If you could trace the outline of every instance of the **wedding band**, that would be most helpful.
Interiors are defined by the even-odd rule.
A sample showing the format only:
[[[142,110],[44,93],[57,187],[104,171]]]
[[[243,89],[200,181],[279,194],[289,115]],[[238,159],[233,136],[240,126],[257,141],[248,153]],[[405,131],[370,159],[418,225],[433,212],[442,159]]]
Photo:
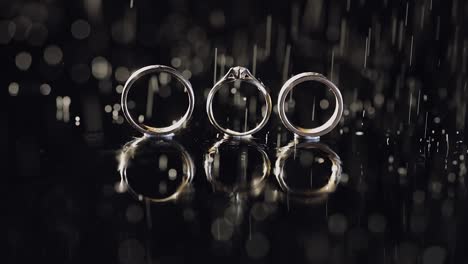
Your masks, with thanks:
[[[343,110],[343,101],[341,93],[335,84],[334,84],[321,74],[313,72],[306,72],[294,76],[285,82],[280,91],[278,99],[278,112],[281,120],[288,130],[300,136],[307,137],[317,137],[329,133],[339,122],[341,118]],[[285,111],[285,101],[288,94],[294,87],[306,81],[316,81],[323,84],[333,92],[336,102],[334,111],[330,119],[320,126],[313,128],[303,128],[292,124],[287,117]]]
[[[243,67],[238,66],[230,69],[224,77],[216,83],[210,91],[207,98],[206,109],[209,120],[214,127],[225,134],[232,136],[242,137],[251,135],[257,132],[263,128],[266,124],[269,118],[271,113],[272,105],[271,98],[265,86],[250,73],[249,70]],[[265,100],[266,107],[266,111],[261,122],[257,126],[250,130],[242,132],[233,130],[226,128],[221,127],[215,119],[213,112],[213,100],[215,95],[221,88],[224,85],[235,82],[235,81],[239,81],[246,82],[255,86],[263,96]]]
[[[162,65],[152,65],[141,68],[133,73],[126,82],[122,92],[121,103],[124,115],[128,122],[135,128],[145,134],[158,135],[169,135],[174,133],[181,129],[190,118],[194,109],[195,99],[194,92],[189,81],[182,76],[179,72],[172,68]],[[164,72],[174,77],[183,84],[186,92],[187,90],[189,104],[188,108],[184,115],[177,121],[171,125],[166,127],[153,127],[142,124],[140,124],[133,119],[129,112],[128,105],[128,94],[134,83],[145,74],[155,73],[156,72]]]

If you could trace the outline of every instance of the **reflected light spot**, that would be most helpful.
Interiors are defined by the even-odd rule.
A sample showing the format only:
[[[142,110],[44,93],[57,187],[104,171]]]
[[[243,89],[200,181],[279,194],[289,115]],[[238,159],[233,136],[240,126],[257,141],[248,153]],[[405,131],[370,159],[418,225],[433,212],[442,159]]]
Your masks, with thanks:
[[[375,95],[374,100],[375,105],[378,107],[382,106],[384,103],[385,97],[381,94],[379,93]]]
[[[124,118],[122,116],[118,116],[116,122],[116,123],[120,125],[124,123]]]
[[[104,109],[106,113],[111,113],[112,111],[112,106],[108,105],[106,105]]]
[[[188,80],[189,79],[191,78],[192,74],[190,70],[184,70],[182,73],[183,77]]]
[[[159,75],[159,80],[161,85],[166,85],[170,82],[171,78],[171,77],[168,73],[164,72],[161,72]],[[152,83],[153,82],[157,81],[157,76],[153,76],[151,79]]]
[[[454,183],[456,179],[456,177],[455,173],[452,172],[448,174],[448,180],[450,183]]]
[[[51,86],[49,84],[45,83],[43,84],[41,84],[40,87],[40,93],[45,96],[49,95],[51,91]]]
[[[115,72],[115,79],[120,82],[124,83],[129,77],[130,73],[128,69],[129,68],[123,67],[118,67]]]
[[[398,171],[398,174],[402,175],[406,175],[407,173],[407,169],[403,167],[399,167],[401,168],[398,168],[397,173]]]
[[[93,76],[97,79],[105,79],[109,78],[112,72],[112,68],[108,61],[103,57],[98,57],[94,58],[91,65],[92,71]]]
[[[121,85],[117,85],[116,87],[116,91],[119,95],[120,94],[123,92],[124,87]]]
[[[347,173],[343,173],[341,174],[340,183],[341,183],[345,184],[349,182],[349,175]]]
[[[63,53],[59,46],[52,45],[50,46],[48,46],[44,51],[43,57],[46,63],[50,65],[55,65],[59,64],[62,60],[63,56]]]
[[[177,176],[177,171],[175,169],[171,168],[170,170],[169,168],[168,175],[170,180],[175,180]]]
[[[87,38],[89,36],[91,29],[89,24],[87,21],[83,20],[79,19],[81,20],[76,20],[71,26],[71,32],[73,37],[80,40]]]
[[[127,108],[130,110],[134,109],[136,105],[135,101],[131,100],[130,99],[127,103]]]
[[[171,59],[171,65],[176,68],[180,67],[181,65],[181,59],[177,57],[175,57]]]
[[[158,161],[159,168],[162,172],[163,171],[167,170],[168,160],[167,156],[165,155],[161,155],[159,158],[159,163]]]
[[[32,63],[32,58],[29,52],[21,52],[17,54],[15,60],[16,65],[20,70],[25,71],[29,69]]]
[[[9,84],[8,89],[10,95],[13,96],[17,96],[19,92],[19,84],[15,82],[13,82]]]
[[[319,105],[320,103],[320,107],[323,111],[324,110],[328,109],[329,105],[329,104],[328,100],[324,99],[321,99]]]
[[[167,186],[166,182],[162,181],[159,184],[159,193],[162,194],[166,194],[168,190],[167,191]]]

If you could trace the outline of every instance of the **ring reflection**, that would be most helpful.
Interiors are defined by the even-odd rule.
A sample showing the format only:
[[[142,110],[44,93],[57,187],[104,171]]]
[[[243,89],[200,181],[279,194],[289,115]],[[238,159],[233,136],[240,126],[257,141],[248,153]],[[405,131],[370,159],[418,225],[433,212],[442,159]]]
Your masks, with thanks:
[[[265,180],[268,176],[270,172],[271,164],[267,154],[261,146],[252,140],[244,139],[237,139],[223,138],[215,143],[208,151],[205,156],[204,163],[205,172],[208,180],[212,185],[215,191],[219,191],[224,192],[230,195],[244,194],[257,195],[261,193],[265,184]]]
[[[340,180],[342,168],[340,159],[338,155],[326,145],[322,143],[309,141],[299,142],[294,140],[278,150],[275,164],[274,173],[280,187],[288,197],[286,198],[309,203],[319,202],[326,199],[330,193],[334,192]]]
[[[118,157],[119,164],[118,168],[121,178],[120,188],[124,190],[128,190],[141,201],[146,200],[152,202],[166,202],[176,200],[183,194],[188,193],[189,187],[195,173],[195,166],[192,158],[182,145],[176,141],[171,139],[159,138],[145,136],[131,141],[124,145]]]

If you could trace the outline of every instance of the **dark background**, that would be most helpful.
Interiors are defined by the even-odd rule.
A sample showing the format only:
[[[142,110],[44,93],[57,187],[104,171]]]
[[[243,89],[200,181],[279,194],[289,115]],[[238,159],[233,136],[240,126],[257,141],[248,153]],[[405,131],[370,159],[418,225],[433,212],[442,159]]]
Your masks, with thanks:
[[[466,119],[468,39],[467,24],[468,2],[460,0],[241,1],[107,1],[101,0],[69,1],[7,1],[0,2],[0,55],[1,61],[0,94],[2,197],[4,250],[2,263],[29,263],[33,261],[57,263],[173,263],[200,262],[257,263],[468,263],[467,249]],[[281,86],[291,75],[306,71],[323,73],[341,89],[345,103],[344,114],[339,125],[321,140],[341,158],[343,173],[337,191],[318,201],[283,190],[278,186],[272,169],[260,191],[230,188],[227,193],[211,186],[203,168],[207,151],[220,137],[207,120],[204,100],[213,83],[213,70],[216,66],[218,79],[232,66],[241,65],[253,71],[254,44],[257,51],[255,74],[270,90],[274,106]],[[142,202],[129,192],[119,193],[118,155],[125,144],[140,134],[125,121],[120,108],[120,94],[129,73],[150,63],[173,66],[191,81],[196,97],[195,111],[187,129],[173,138],[192,156],[196,169],[192,184],[183,199],[166,203]],[[292,138],[273,111],[268,125],[256,135],[256,142],[268,155],[274,168],[278,147],[286,145]],[[248,152],[248,173],[256,173],[259,160],[253,145],[233,145],[219,153],[227,155],[222,176],[237,179],[243,165],[235,160]],[[309,125],[313,97],[325,98],[326,91],[316,94],[308,90],[295,97],[295,121]],[[166,150],[150,144],[136,149],[146,158],[145,169],[135,170],[146,176],[161,177],[156,157]],[[310,167],[320,176],[327,178],[329,162]],[[175,119],[160,108],[155,118]],[[291,174],[301,179],[302,173],[288,165]],[[185,109],[185,105],[176,100],[172,103],[174,108]],[[307,155],[325,157],[322,152]],[[214,66],[215,48],[218,60]]]

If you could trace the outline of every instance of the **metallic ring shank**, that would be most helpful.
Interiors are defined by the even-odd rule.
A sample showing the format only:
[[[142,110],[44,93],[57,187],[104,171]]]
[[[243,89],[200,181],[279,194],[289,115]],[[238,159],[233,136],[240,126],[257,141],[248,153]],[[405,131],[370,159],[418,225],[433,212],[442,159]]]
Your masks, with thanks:
[[[161,65],[151,65],[142,68],[134,72],[129,78],[125,84],[124,88],[122,92],[121,103],[124,115],[128,122],[135,128],[145,134],[156,135],[167,135],[172,134],[176,132],[182,128],[184,124],[189,120],[192,114],[194,108],[195,100],[194,92],[192,87],[189,81],[184,78],[180,73],[173,68]],[[165,72],[171,75],[181,82],[185,88],[187,92],[189,101],[189,105],[187,110],[185,113],[178,121],[171,125],[166,127],[153,127],[137,123],[133,118],[130,113],[128,107],[128,94],[134,83],[141,77],[146,74],[152,73],[155,72]]]
[[[225,134],[232,136],[236,136],[240,137],[252,135],[262,129],[267,123],[271,113],[272,105],[271,98],[266,88],[245,68],[241,67],[234,67],[236,68],[231,68],[225,76],[215,84],[208,94],[206,106],[206,110],[209,120],[214,127]],[[213,100],[215,95],[224,85],[235,82],[237,80],[254,85],[260,92],[263,96],[265,100],[266,108],[266,112],[261,121],[256,127],[250,130],[242,132],[232,130],[227,128],[223,128],[216,120],[214,116],[213,109]]]
[[[310,72],[306,72],[294,76],[287,81],[283,86],[280,91],[278,99],[278,111],[280,119],[287,129],[300,136],[307,137],[317,137],[329,133],[339,122],[341,118],[343,110],[343,101],[341,93],[335,84],[334,84],[321,74]],[[334,112],[328,121],[318,127],[312,128],[304,128],[293,125],[286,116],[285,109],[285,101],[288,94],[294,87],[301,83],[308,81],[316,81],[322,83],[333,92],[336,100]]]

